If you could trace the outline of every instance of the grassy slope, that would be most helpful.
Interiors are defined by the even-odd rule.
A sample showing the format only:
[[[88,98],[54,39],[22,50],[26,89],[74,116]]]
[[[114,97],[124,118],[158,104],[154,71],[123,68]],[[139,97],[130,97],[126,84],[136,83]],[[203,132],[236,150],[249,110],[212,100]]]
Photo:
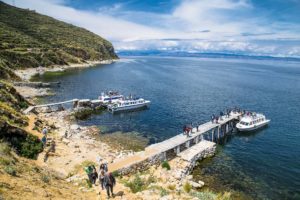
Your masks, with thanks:
[[[43,66],[60,65],[72,63],[81,63],[87,60],[95,60],[116,59],[117,56],[111,43],[99,36],[82,28],[77,27],[70,24],[65,23],[44,15],[42,15],[30,10],[17,8],[6,4],[0,1],[0,78],[10,75],[2,71],[8,71],[8,68],[12,69]]]
[[[42,168],[36,165],[33,161],[25,159],[16,155],[10,148],[6,143],[0,143],[0,199],[14,200],[19,199],[25,200],[36,199],[96,199],[96,193],[92,191],[93,192],[82,192],[75,186],[67,182],[61,178],[54,172],[47,170],[47,168]]]

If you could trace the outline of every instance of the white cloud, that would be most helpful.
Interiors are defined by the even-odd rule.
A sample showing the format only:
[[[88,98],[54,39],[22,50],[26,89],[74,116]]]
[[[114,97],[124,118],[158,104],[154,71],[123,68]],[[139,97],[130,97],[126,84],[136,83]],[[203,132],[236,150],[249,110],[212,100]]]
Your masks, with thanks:
[[[102,7],[95,11],[88,11],[80,10],[69,7],[64,4],[65,0],[15,0],[15,4],[19,7],[33,9],[39,12],[72,24],[83,27],[112,41],[117,49],[122,50],[149,49],[172,50],[207,52],[222,52],[226,51],[239,52],[246,52],[259,54],[276,55],[300,56],[299,44],[300,38],[299,33],[300,27],[293,24],[285,23],[271,23],[265,18],[253,14],[253,7],[249,0],[183,0],[172,12],[164,14],[125,10],[124,4],[120,3]],[[297,41],[295,44],[291,43],[285,44],[286,41],[291,39]],[[6,2],[11,4],[11,0],[4,0]],[[260,42],[265,40],[269,42]]]

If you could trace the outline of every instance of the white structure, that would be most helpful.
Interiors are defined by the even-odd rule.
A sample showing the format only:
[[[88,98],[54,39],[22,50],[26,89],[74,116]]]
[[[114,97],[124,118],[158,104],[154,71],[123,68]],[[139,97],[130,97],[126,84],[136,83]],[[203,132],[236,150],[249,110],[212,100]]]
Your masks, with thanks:
[[[236,128],[240,131],[250,131],[255,130],[264,126],[268,124],[270,121],[269,119],[265,119],[267,118],[262,114],[249,114],[251,115],[246,115],[242,117],[239,123],[237,123]]]
[[[110,91],[106,93],[102,92],[98,99],[103,103],[106,104],[111,103],[115,103],[125,98],[124,97],[124,96],[120,94],[117,92]]]
[[[150,103],[150,101],[142,99],[143,98],[137,98],[139,99],[122,100],[112,104],[108,105],[108,110],[113,113],[115,112],[122,111],[133,110],[141,108],[148,107]]]

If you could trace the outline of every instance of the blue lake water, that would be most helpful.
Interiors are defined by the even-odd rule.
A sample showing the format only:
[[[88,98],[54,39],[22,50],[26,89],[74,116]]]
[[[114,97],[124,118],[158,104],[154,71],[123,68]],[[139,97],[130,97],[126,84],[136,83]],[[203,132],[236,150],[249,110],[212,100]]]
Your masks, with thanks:
[[[63,86],[55,89],[56,95],[45,99],[50,102],[75,98],[86,98],[95,99],[102,91],[112,89],[117,90],[125,94],[135,94],[150,100],[152,104],[150,110],[114,115],[107,113],[92,116],[89,120],[79,122],[85,125],[99,125],[104,132],[122,131],[127,132],[136,131],[149,138],[153,141],[159,141],[180,133],[183,125],[192,122],[207,122],[213,112],[217,114],[222,110],[231,107],[238,106],[245,109],[263,113],[272,120],[268,127],[252,134],[237,134],[227,140],[226,145],[220,145],[218,154],[213,158],[206,161],[194,172],[194,176],[206,180],[210,175],[216,179],[208,184],[217,189],[223,187],[242,192],[254,199],[300,199],[300,62],[292,61],[237,59],[205,58],[142,57],[127,57],[111,65],[101,65],[86,69],[74,70],[55,76],[43,75],[40,79],[46,81],[61,81]]]

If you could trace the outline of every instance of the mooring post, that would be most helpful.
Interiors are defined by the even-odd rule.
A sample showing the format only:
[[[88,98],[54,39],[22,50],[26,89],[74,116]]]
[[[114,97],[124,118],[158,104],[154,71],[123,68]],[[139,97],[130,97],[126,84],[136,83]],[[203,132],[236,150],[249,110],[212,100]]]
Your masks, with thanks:
[[[189,148],[190,146],[190,141],[187,141],[186,144],[186,148]]]
[[[195,138],[195,142],[196,144],[199,143],[199,138],[200,136],[199,135]]]
[[[176,147],[176,154],[178,155],[180,152],[180,145]]]
[[[166,152],[167,151],[163,152],[163,157],[164,161],[167,160]]]

